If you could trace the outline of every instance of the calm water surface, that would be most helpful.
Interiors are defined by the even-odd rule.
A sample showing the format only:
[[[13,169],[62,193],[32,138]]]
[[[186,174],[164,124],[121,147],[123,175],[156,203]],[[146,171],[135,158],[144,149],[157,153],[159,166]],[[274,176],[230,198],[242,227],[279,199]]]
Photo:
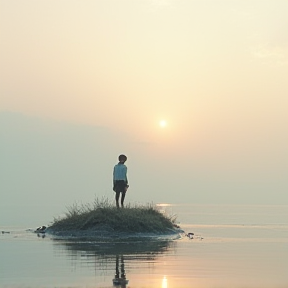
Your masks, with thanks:
[[[0,287],[132,287],[157,287],[162,288],[187,287],[204,288],[237,287],[257,288],[288,287],[288,206],[229,206],[163,205],[158,208],[168,213],[177,214],[181,226],[186,233],[191,232],[195,234],[193,240],[187,237],[174,241],[146,241],[120,242],[115,239],[114,243],[86,242],[72,242],[52,240],[48,237],[42,238],[33,233],[25,231],[28,227],[0,227],[4,231],[10,231],[9,234],[0,234]],[[119,285],[113,284],[116,275]],[[124,278],[128,281],[126,285]]]

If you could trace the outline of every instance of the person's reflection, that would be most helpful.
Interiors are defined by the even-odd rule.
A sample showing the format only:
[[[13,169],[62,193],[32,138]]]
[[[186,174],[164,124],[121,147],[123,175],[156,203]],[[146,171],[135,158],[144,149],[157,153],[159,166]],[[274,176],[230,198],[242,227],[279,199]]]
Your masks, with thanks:
[[[119,271],[119,255],[116,255],[116,269],[115,278],[113,280],[113,285],[117,287],[126,288],[127,283],[128,285],[129,280],[126,279],[125,268],[124,260],[124,256],[122,255],[120,256],[121,258],[121,263],[120,272]],[[120,274],[120,278],[119,276]],[[121,272],[121,275],[120,273]]]

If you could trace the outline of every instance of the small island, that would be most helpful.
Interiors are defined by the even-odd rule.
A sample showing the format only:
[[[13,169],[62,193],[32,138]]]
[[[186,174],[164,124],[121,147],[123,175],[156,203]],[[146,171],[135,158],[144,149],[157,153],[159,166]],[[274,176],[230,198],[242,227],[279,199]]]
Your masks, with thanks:
[[[172,216],[168,216],[162,213],[154,206],[150,204],[144,205],[129,205],[124,208],[117,208],[106,199],[100,201],[96,199],[93,204],[80,205],[76,204],[70,207],[68,207],[64,217],[60,218],[55,218],[51,226],[45,231],[55,238],[74,239],[110,239],[119,238],[123,239],[132,238],[144,238],[175,239],[179,238],[182,231],[179,226],[175,224],[176,217]]]

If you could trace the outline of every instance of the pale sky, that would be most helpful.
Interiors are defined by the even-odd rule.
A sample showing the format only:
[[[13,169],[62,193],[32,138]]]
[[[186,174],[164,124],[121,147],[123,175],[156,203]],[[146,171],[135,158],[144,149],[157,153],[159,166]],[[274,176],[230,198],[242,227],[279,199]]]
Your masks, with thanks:
[[[1,205],[10,205],[18,200],[24,205],[36,199],[51,203],[55,196],[59,197],[59,205],[65,207],[68,194],[70,201],[91,201],[95,194],[113,197],[111,190],[111,171],[119,153],[126,153],[131,192],[126,201],[184,203],[288,204],[288,148],[288,80],[288,2],[284,0],[195,1],[191,0],[105,0],[101,1],[49,0],[0,0],[0,140],[3,153],[1,167]],[[33,177],[43,180],[41,189],[33,182]],[[158,124],[161,120],[168,122],[164,128]],[[12,146],[20,153],[16,157]]]

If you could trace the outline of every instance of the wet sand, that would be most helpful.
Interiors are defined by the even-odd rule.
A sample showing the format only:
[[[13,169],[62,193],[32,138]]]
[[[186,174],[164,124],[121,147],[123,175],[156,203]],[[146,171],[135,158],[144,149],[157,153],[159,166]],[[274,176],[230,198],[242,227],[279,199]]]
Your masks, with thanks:
[[[126,232],[114,231],[109,228],[103,227],[94,229],[78,230],[54,230],[49,227],[46,230],[45,236],[52,238],[54,240],[68,240],[75,241],[84,240],[97,242],[98,241],[114,242],[119,240],[124,241],[133,241],[145,240],[149,241],[154,240],[175,240],[181,238],[181,234],[185,233],[183,229],[177,228],[169,229],[167,228],[165,232],[144,233],[136,232],[132,233],[130,232]],[[40,236],[45,234],[41,233],[40,232]]]

